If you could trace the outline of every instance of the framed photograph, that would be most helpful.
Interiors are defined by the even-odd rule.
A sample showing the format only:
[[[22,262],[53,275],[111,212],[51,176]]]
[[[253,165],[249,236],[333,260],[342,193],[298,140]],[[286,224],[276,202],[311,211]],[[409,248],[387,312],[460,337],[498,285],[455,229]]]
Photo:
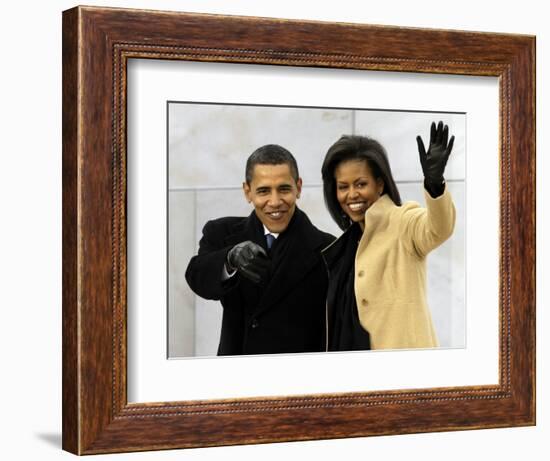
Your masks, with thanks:
[[[63,449],[76,454],[88,454],[533,425],[535,421],[535,38],[530,36],[89,7],[79,7],[63,12]],[[245,169],[248,157],[263,145],[282,146],[296,157],[300,177],[295,207],[326,234],[343,235],[325,207],[321,169],[329,148],[343,135],[372,137],[385,148],[403,203],[431,201],[426,194],[416,135],[429,145],[431,123],[442,120],[455,140],[445,171],[445,190],[451,193],[456,216],[453,234],[427,260],[427,299],[438,340],[429,347],[374,347],[334,351],[326,345],[312,347],[222,349],[224,310],[218,300],[196,294],[188,268],[197,252],[203,251],[208,224],[226,216],[254,216],[256,204]],[[291,324],[281,330],[290,337]]]
[[[341,236],[343,232],[331,217],[324,203],[321,168],[326,151],[342,134],[356,135],[367,134],[380,142],[385,148],[402,201],[424,202],[422,168],[418,160],[415,137],[420,133],[428,135],[432,120],[444,120],[455,139],[452,154],[447,164],[445,178],[455,205],[456,221],[452,235],[428,260],[428,302],[438,336],[438,348],[463,348],[465,344],[465,260],[464,256],[465,232],[465,167],[466,113],[378,109],[261,105],[180,101],[168,101],[167,106],[167,159],[143,155],[135,155],[136,170],[151,171],[159,161],[158,172],[168,170],[167,257],[168,281],[168,358],[216,356],[223,322],[223,310],[218,300],[206,299],[194,293],[183,274],[197,251],[203,227],[210,221],[225,216],[249,216],[253,208],[244,195],[242,186],[247,158],[259,146],[275,144],[287,147],[296,157],[303,188],[296,204],[318,228],[335,236]],[[144,73],[153,76],[161,70],[157,64],[134,62],[129,72],[129,79],[139,72],[142,77],[134,94],[155,94],[154,88],[146,88]],[[159,283],[165,283],[164,262],[158,267],[148,266],[134,286],[149,286],[151,280],[159,273]],[[148,133],[157,116],[151,108],[140,120],[139,126],[128,123],[128,133]],[[134,197],[140,189],[146,196],[161,188],[152,182],[149,175],[130,189]],[[153,253],[162,254],[162,248],[151,248],[150,241],[163,242],[163,237],[144,237],[141,247]],[[138,210],[136,206],[128,209],[144,218],[136,227],[144,230],[153,210]],[[145,325],[154,320],[138,307],[134,313],[143,315],[143,320],[136,323]],[[217,65],[215,73],[227,81],[229,74]],[[137,153],[144,140],[133,138],[136,149],[128,149]],[[497,82],[490,89],[496,108]],[[403,106],[411,104],[401,95],[398,103]],[[253,351],[252,347],[242,347],[241,354]],[[468,81],[468,91],[473,98],[472,81]],[[399,82],[402,93],[410,85]],[[457,85],[452,83],[454,94],[459,95]],[[133,305],[144,297],[141,293],[136,298]],[[135,344],[144,344],[143,339],[136,339]],[[324,318],[324,299],[320,311]],[[140,333],[144,339],[148,333],[144,330]],[[457,106],[448,99],[444,103]],[[278,350],[281,354],[285,349],[280,345]],[[150,185],[149,192],[143,192]]]

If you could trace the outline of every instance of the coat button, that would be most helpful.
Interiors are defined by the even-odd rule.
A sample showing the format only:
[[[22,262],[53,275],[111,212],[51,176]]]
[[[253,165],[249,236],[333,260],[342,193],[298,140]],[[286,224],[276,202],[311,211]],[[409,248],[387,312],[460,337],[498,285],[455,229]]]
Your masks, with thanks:
[[[360,277],[363,277],[364,275],[364,271],[362,270],[361,269],[358,273],[359,278]]]
[[[366,307],[367,305],[368,307],[368,302],[367,300],[363,298],[361,301],[362,306]]]
[[[251,323],[251,328],[255,329],[256,328],[259,326],[259,323],[257,319],[253,319]]]

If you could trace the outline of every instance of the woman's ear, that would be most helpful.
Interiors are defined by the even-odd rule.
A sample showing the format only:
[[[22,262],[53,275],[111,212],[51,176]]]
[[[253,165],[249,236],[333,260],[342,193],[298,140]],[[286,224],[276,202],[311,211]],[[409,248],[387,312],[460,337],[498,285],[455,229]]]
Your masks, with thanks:
[[[380,197],[383,193],[384,189],[384,182],[381,178],[377,178],[376,183],[377,181],[377,188],[378,194]]]

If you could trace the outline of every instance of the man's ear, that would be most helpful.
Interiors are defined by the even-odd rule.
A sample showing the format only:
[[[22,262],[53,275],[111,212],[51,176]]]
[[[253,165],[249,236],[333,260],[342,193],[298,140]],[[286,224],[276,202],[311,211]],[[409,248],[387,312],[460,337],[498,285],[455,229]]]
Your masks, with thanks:
[[[242,183],[243,192],[248,203],[252,203],[251,202],[250,194],[251,190],[249,185],[246,181]]]
[[[300,178],[299,177],[296,183],[297,187],[297,198],[300,198],[300,196],[302,188],[302,179]]]

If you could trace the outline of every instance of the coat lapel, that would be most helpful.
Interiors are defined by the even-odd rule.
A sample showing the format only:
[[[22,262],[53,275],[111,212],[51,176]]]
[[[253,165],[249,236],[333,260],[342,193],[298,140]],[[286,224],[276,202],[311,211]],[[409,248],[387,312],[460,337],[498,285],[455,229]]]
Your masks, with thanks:
[[[388,195],[384,194],[367,210],[365,218],[365,228],[358,247],[357,253],[362,252],[368,245],[376,231],[384,228],[389,222],[389,211],[396,206]]]
[[[227,235],[224,240],[224,244],[227,246],[232,246],[245,241],[249,240],[260,245],[265,249],[266,245],[263,236],[262,226],[254,211],[246,218],[243,218],[232,230],[232,232]]]
[[[313,226],[304,213],[296,208],[294,219],[287,231],[279,236],[279,240],[284,237],[285,241],[275,242],[279,247],[274,253],[274,258],[272,262],[272,269],[271,278],[262,296],[259,312],[263,312],[278,302],[302,280],[321,258],[313,256],[313,252],[322,244],[310,231]]]

